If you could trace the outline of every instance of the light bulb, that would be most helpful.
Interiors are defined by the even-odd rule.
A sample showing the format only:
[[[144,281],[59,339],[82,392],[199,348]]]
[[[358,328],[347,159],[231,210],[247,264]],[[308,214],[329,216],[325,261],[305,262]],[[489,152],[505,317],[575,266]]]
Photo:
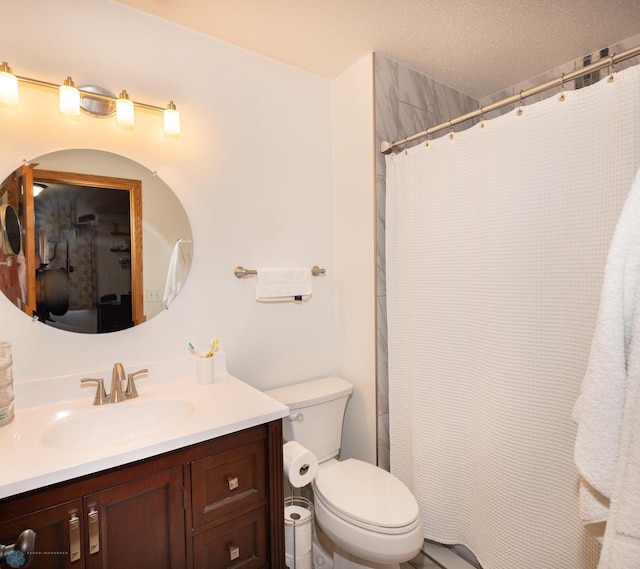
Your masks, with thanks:
[[[64,82],[64,84],[59,87],[59,109],[62,114],[69,116],[79,116],[80,112],[80,93],[76,87],[71,77],[67,77]]]
[[[170,101],[167,107],[164,111],[164,133],[172,135],[180,135],[180,116],[173,101]]]
[[[42,183],[34,182],[32,188],[33,196],[34,198],[41,194],[46,188],[47,190],[47,185]]]
[[[17,105],[19,97],[18,90],[18,80],[16,76],[12,74],[12,71],[7,62],[3,62],[0,68],[0,102],[9,105]]]
[[[128,95],[125,90],[122,90],[116,102],[116,120],[119,126],[134,126],[134,106],[133,101],[130,100]]]

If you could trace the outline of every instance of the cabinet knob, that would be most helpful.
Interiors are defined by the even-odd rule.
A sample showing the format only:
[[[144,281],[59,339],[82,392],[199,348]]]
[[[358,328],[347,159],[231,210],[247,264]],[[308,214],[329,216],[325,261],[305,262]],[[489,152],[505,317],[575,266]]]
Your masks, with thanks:
[[[230,491],[237,489],[239,486],[239,482],[238,477],[229,477],[227,478],[228,486]]]
[[[230,545],[228,546],[229,550],[230,560],[232,561],[238,559],[240,556],[240,548],[234,545]]]
[[[15,543],[10,545],[6,545],[0,544],[0,562],[4,566],[5,564],[10,567],[16,567],[27,566],[31,563],[35,545],[36,533],[30,529],[25,529],[18,537]]]

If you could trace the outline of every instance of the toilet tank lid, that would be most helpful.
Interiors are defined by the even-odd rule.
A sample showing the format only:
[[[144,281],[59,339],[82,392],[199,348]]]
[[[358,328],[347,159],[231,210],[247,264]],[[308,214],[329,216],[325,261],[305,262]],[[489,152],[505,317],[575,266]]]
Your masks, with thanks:
[[[336,377],[327,377],[324,378],[291,385],[267,391],[265,393],[289,407],[297,408],[311,406],[343,397],[349,395],[353,390],[353,385],[346,380]]]

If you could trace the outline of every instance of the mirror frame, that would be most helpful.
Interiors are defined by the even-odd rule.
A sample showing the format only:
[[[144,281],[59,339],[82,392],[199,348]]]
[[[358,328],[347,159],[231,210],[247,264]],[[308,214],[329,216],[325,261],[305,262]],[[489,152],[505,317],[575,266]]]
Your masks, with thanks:
[[[134,326],[145,321],[143,290],[144,292],[143,273],[142,238],[142,189],[140,180],[69,172],[37,169],[37,164],[32,171],[34,182],[53,183],[127,191],[129,195],[130,214],[131,272],[132,316]],[[27,191],[32,194],[32,185]]]

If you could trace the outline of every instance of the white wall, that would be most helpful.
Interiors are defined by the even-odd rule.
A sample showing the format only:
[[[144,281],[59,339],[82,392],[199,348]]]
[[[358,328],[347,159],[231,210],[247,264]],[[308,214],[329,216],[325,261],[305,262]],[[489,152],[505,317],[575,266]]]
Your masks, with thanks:
[[[375,276],[376,261],[375,248],[375,189],[374,154],[375,135],[374,118],[374,66],[372,53],[353,66],[333,81],[333,119],[334,205],[336,248],[336,271],[338,362],[339,375],[352,382],[356,389],[346,411],[342,456],[358,458],[376,463],[376,436],[375,379],[376,375]]]
[[[220,337],[232,373],[261,389],[337,373],[334,237],[332,183],[331,82],[105,0],[24,0],[6,5],[0,24],[2,55],[17,74],[59,83],[69,74],[79,84],[99,84],[117,93],[125,87],[132,98],[163,107],[172,98],[181,112],[182,134],[178,139],[163,135],[160,114],[138,111],[134,130],[119,129],[112,119],[95,119],[82,114],[77,120],[59,117],[55,92],[22,84],[19,109],[0,108],[0,171],[5,177],[24,160],[65,148],[95,148],[124,155],[156,172],[176,192],[190,218],[194,241],[193,268],[184,290],[167,311],[134,329],[98,336],[59,331],[31,321],[0,294],[0,336],[14,342],[14,381],[108,367],[116,361],[131,364],[185,355],[188,340],[204,347],[212,337]],[[317,264],[327,269],[327,276],[314,279],[313,300],[301,305],[256,304],[253,279],[237,280],[232,271],[238,264],[251,268],[266,266],[310,266]]]

